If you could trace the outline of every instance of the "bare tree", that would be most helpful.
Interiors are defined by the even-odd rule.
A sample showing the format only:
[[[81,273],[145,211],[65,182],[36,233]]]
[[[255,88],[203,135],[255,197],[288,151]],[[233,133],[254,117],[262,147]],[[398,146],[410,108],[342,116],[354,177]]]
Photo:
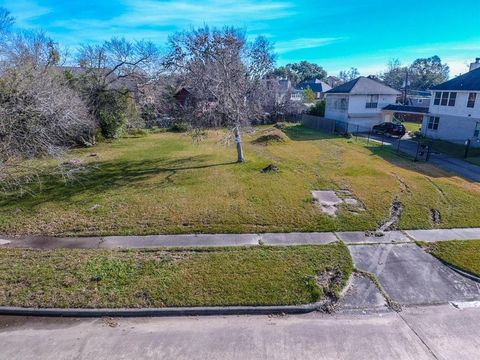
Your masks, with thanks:
[[[339,76],[340,81],[343,83],[345,83],[353,80],[359,77],[361,75],[360,74],[357,68],[353,67],[348,70],[342,71],[340,71]]]
[[[0,185],[5,189],[9,172],[25,165],[15,160],[36,157],[44,155],[55,156],[62,154],[64,149],[74,145],[90,143],[94,130],[94,124],[85,104],[74,90],[69,87],[67,81],[54,65],[58,62],[58,54],[52,40],[41,33],[34,32],[8,33],[5,40],[0,47],[1,68],[0,72]]]
[[[244,157],[241,136],[241,126],[254,119],[264,115],[261,99],[262,81],[267,73],[272,69],[274,62],[271,44],[263,37],[259,37],[253,42],[247,42],[244,31],[234,28],[212,29],[206,27],[201,29],[178,33],[170,38],[168,52],[164,59],[163,63],[168,71],[177,75],[194,100],[190,102],[187,114],[191,123],[195,127],[206,127],[223,126],[232,128],[237,146],[237,155],[238,162],[244,162]]]
[[[274,78],[270,77],[264,81],[261,99],[263,102],[263,109],[271,116],[269,116],[273,121],[277,121],[280,119],[284,119],[290,115],[297,115],[305,111],[307,108],[302,101],[296,101],[292,100],[293,88],[289,80]]]
[[[141,94],[141,89],[148,89],[147,84],[154,78],[158,56],[158,51],[154,43],[143,41],[130,42],[122,38],[113,38],[100,45],[84,45],[79,52],[78,61],[81,69],[79,79],[78,86],[93,113],[98,120],[105,136],[110,137],[115,137],[117,132],[126,122],[134,120],[128,110],[136,105],[134,96]]]
[[[8,31],[14,22],[14,18],[13,18],[8,10],[4,8],[0,7],[0,36]]]

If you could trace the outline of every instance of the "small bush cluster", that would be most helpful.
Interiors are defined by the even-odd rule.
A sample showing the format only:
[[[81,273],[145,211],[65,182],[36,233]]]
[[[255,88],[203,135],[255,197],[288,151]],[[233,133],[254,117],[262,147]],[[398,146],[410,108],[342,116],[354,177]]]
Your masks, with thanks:
[[[168,131],[178,133],[184,133],[189,131],[189,126],[187,123],[183,122],[179,122],[172,125],[168,128]]]

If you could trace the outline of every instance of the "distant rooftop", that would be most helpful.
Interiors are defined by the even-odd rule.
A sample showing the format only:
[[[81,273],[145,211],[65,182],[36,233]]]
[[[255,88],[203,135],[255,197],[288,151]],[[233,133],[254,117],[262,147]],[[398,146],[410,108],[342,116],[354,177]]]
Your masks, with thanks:
[[[381,95],[398,95],[402,93],[394,89],[377,80],[365,77],[360,77],[327,91],[327,94],[341,94],[364,95],[378,94]]]
[[[382,110],[410,113],[417,113],[426,114],[429,112],[429,108],[425,107],[421,107],[402,105],[396,105],[392,104],[383,108]]]
[[[300,83],[296,86],[296,90],[305,90],[309,88],[315,92],[317,93],[321,93],[326,92],[332,89],[328,84],[324,82],[317,79],[312,79],[314,80],[307,80]]]

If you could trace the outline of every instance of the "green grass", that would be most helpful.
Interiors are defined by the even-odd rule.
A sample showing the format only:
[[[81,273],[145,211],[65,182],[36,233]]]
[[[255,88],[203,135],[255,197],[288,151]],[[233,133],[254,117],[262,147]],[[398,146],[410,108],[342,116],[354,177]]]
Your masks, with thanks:
[[[442,261],[452,265],[464,271],[477,276],[480,277],[480,240],[469,240],[467,241],[448,241],[432,243],[420,243],[420,245],[426,249],[430,253]]]
[[[346,246],[341,243],[321,246],[229,248],[190,250],[186,249],[158,250],[35,250],[1,249],[0,254],[0,306],[76,308],[113,308],[168,307],[238,305],[289,305],[315,302],[330,294],[336,294],[344,287],[352,271],[352,261]]]
[[[409,132],[414,132],[419,131],[422,125],[421,123],[412,122],[404,121],[406,122],[402,122],[402,123],[405,127],[408,133]]]
[[[298,126],[291,126],[286,131],[287,141],[276,143],[258,143],[258,139],[271,132],[271,127],[256,128],[255,132],[244,136],[247,163],[237,164],[234,144],[224,145],[224,131],[209,131],[206,139],[199,143],[193,142],[189,134],[160,133],[99,144],[92,149],[80,149],[69,152],[68,159],[86,164],[87,170],[74,181],[66,181],[60,176],[42,178],[41,185],[32,185],[27,193],[16,192],[7,196],[0,195],[0,234],[89,235],[134,235],[168,233],[230,233],[359,230],[375,230],[389,215],[391,203],[397,199],[404,203],[405,209],[398,226],[402,228],[463,227],[479,226],[480,201],[480,186],[449,174],[429,164],[417,163],[402,158],[372,142],[368,145],[361,140],[338,138]],[[312,201],[311,190],[349,189],[364,206],[367,211],[355,214],[342,207],[336,219],[321,213]],[[442,222],[436,226],[431,219],[431,208],[440,211]],[[261,173],[262,169],[273,163],[279,167],[279,173]],[[37,161],[39,168],[51,166],[55,161]]]
[[[432,142],[434,151],[438,151],[455,157],[472,163],[480,166],[480,148],[476,147],[470,147],[467,158],[464,158],[465,152],[465,145],[461,144],[452,143],[447,141],[432,139],[427,139]]]

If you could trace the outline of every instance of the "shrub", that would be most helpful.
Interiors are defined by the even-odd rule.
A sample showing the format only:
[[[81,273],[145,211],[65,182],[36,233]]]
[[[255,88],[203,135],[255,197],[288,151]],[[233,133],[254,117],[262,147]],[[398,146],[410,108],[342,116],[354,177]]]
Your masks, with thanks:
[[[127,128],[126,133],[128,136],[137,137],[142,137],[147,135],[150,133],[149,130],[145,129],[135,128],[131,128],[133,129],[128,129]]]
[[[309,109],[308,114],[310,115],[324,117],[325,115],[326,100],[322,100],[318,102],[313,106]]]
[[[275,124],[274,127],[282,131],[286,130],[288,126],[286,122],[279,122]]]
[[[188,132],[189,130],[189,126],[187,123],[181,122],[180,123],[176,123],[169,127],[171,128],[167,129],[171,132],[182,133]]]
[[[128,101],[128,96],[120,93],[109,91],[105,91],[98,94],[98,119],[102,134],[107,139],[119,138],[123,132],[128,122],[128,115],[131,110]]]
[[[78,145],[90,145],[94,143],[94,122],[85,104],[75,92],[51,70],[42,70],[26,65],[19,65],[3,71],[0,83],[0,161],[5,161],[14,157],[24,157],[31,158],[44,155],[57,155],[65,148]]]

